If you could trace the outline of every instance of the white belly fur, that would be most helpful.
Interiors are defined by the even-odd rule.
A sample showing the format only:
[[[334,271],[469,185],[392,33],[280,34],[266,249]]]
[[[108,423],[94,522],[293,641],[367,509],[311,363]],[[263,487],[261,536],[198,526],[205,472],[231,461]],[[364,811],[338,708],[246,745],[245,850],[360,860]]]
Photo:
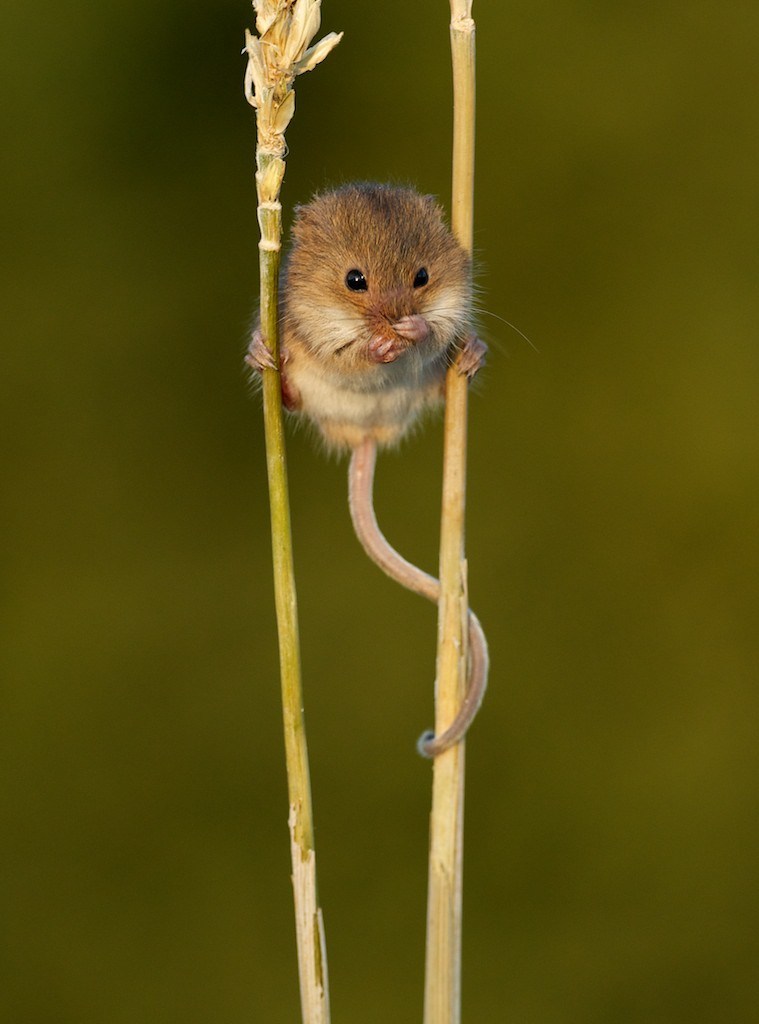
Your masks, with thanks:
[[[380,444],[391,444],[401,439],[423,411],[441,400],[441,386],[445,371],[445,358],[442,352],[433,359],[422,361],[417,351],[410,350],[393,363],[372,366],[362,373],[336,373],[325,367],[324,362],[293,352],[286,373],[300,396],[300,411],[315,423],[329,444],[340,447],[357,445],[365,436],[373,436]]]

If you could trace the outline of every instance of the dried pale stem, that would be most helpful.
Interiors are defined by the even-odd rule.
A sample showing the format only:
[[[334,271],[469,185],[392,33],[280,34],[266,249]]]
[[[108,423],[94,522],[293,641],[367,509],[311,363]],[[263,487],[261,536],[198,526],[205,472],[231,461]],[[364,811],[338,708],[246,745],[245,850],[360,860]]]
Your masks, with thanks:
[[[465,744],[461,742],[435,758],[430,834],[424,1024],[459,1024],[461,1015],[461,947]],[[440,556],[440,582],[435,731],[439,736],[455,717],[466,686],[468,602],[464,548],[466,469],[467,379],[452,366],[446,378],[443,485]],[[453,170],[452,183],[452,229],[463,246],[471,253],[473,230],[475,90],[475,27],[471,17],[472,0],[450,0],[454,104]]]
[[[271,518],[273,566],[279,649],[286,760],[290,811],[289,817],[301,1004],[304,1024],[329,1024],[327,966],[322,917],[317,895],[312,802],[302,692],[299,637],[286,457],[279,375],[275,370],[265,369],[263,373],[264,421]],[[281,225],[281,212],[278,201],[267,201],[264,206],[259,205],[259,221],[261,226],[260,263],[261,326],[267,344],[278,362],[278,325],[277,320]],[[258,150],[257,156],[259,175],[263,173],[271,156]]]
[[[273,563],[289,800],[289,819],[302,1021],[306,1024],[330,1024],[326,952],[322,916],[317,896],[313,817],[301,678],[300,651],[286,459],[279,371],[267,368],[262,371],[265,436],[270,503]],[[319,0],[255,0],[257,35],[246,32],[247,67],[244,94],[257,113],[256,182],[258,200],[261,332],[277,366],[279,362],[278,313],[278,287],[282,228],[280,190],[285,170],[285,130],[295,110],[294,81],[297,75],[313,69],[341,39],[333,32],[309,48],[320,22]]]

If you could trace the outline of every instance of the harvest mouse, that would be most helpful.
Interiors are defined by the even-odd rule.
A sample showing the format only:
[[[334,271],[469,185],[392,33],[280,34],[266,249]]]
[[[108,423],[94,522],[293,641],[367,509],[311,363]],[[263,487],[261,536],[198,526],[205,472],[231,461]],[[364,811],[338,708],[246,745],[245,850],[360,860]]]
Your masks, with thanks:
[[[376,523],[372,495],[376,448],[397,444],[426,410],[442,404],[446,370],[457,355],[456,369],[471,379],[483,363],[487,347],[472,333],[470,257],[444,224],[442,212],[436,201],[409,188],[360,183],[319,194],[307,204],[297,208],[290,252],[282,275],[280,364],[277,368],[258,328],[254,333],[245,361],[256,370],[279,369],[284,408],[308,418],[331,449],[350,450],[349,487],[351,517],[358,537],[370,557],[395,581],[437,603],[440,591],[439,581],[406,561],[387,542]],[[479,708],[487,682],[488,664],[487,645],[479,621],[469,610],[470,663],[468,689],[458,713],[443,735],[424,734],[419,743],[420,752],[432,758],[461,740]]]

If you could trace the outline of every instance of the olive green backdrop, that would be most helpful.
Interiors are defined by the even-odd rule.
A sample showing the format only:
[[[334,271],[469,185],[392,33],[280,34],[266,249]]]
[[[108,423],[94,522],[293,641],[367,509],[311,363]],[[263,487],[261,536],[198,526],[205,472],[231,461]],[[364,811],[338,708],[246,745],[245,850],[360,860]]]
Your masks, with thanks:
[[[477,227],[483,328],[492,356],[472,398],[468,548],[472,599],[491,639],[491,689],[468,746],[463,1016],[466,1022],[548,1024],[745,1024],[757,1012],[757,719],[758,275],[756,8],[755,3],[480,3]],[[298,1021],[284,777],[260,406],[244,381],[240,360],[257,295],[252,113],[242,99],[242,33],[253,17],[246,2],[117,2],[13,9],[5,15],[2,69],[3,437],[2,876],[5,941],[1,1019],[36,1024]],[[365,559],[348,526],[343,465],[324,457],[303,433],[290,433],[289,454],[321,892],[325,912],[335,1024],[421,1020],[429,769],[413,752],[417,734],[432,721],[435,609],[392,585]],[[300,79],[284,198],[287,208],[320,187],[356,177],[410,181],[448,201],[450,116],[447,4],[325,0],[324,31],[345,29],[344,43],[316,72]],[[435,567],[442,436],[438,422],[379,464],[378,510],[387,533],[409,558]]]

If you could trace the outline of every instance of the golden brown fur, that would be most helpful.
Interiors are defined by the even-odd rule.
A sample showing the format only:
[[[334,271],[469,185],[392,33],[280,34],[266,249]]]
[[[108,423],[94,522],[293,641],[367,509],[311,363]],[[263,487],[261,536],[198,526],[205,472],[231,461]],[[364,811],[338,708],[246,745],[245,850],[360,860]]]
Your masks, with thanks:
[[[469,257],[444,224],[441,209],[432,197],[420,195],[412,189],[372,184],[353,184],[319,195],[296,211],[292,246],[282,279],[282,319],[283,379],[292,398],[291,405],[314,422],[329,445],[336,448],[354,447],[367,435],[381,445],[397,443],[425,409],[440,402],[444,376],[452,347],[471,333]],[[366,291],[350,291],[345,278],[350,269],[360,269],[368,283]],[[423,287],[414,287],[415,274],[424,267],[430,279]],[[383,341],[392,351],[383,356]]]

